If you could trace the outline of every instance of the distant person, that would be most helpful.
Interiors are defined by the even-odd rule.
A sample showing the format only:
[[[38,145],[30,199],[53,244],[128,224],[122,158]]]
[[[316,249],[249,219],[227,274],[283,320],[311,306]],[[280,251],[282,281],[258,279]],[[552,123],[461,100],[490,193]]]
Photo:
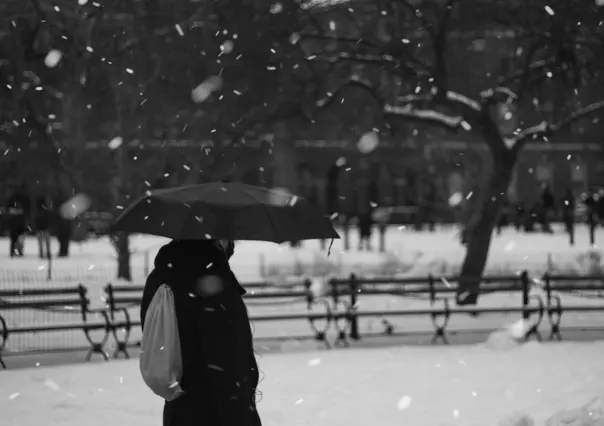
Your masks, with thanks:
[[[590,240],[590,244],[595,246],[595,229],[599,220],[598,218],[597,205],[597,196],[592,192],[594,191],[589,191],[584,198],[584,204],[586,208],[587,212],[587,223],[589,228]]]
[[[373,214],[374,210],[377,205],[374,200],[378,200],[378,193],[377,184],[374,182],[370,182],[363,178],[359,183],[359,187],[357,191],[356,202],[358,226],[359,232],[359,243],[358,250],[361,251],[363,250],[372,251],[371,239],[374,222]]]
[[[524,227],[527,215],[526,208],[523,202],[518,202],[515,207],[515,218],[514,222],[515,228],[516,231],[520,231],[520,229]]]
[[[510,216],[511,205],[509,201],[507,196],[505,196],[502,204],[501,211],[497,220],[496,228],[497,230],[497,234],[501,234],[503,228],[508,226],[510,222],[509,216]]]
[[[52,217],[51,204],[46,197],[38,197],[36,201],[35,224],[37,236],[39,253],[39,258],[47,258],[51,256],[50,249],[51,243],[50,236],[50,232]]]
[[[435,185],[427,181],[423,186],[423,192],[420,198],[418,220],[418,228],[423,230],[423,224],[427,224],[429,232],[435,232],[437,194]]]
[[[597,203],[597,207],[598,222],[602,225],[601,218],[604,218],[604,188],[599,188],[597,192],[597,200],[596,205]]]
[[[564,197],[562,209],[563,219],[565,226],[566,231],[569,236],[569,242],[572,247],[575,243],[575,235],[574,231],[575,215],[575,211],[576,207],[574,194],[571,188],[568,188]]]
[[[58,210],[60,209],[58,208],[52,211],[52,218],[53,216],[52,225],[53,225],[52,229],[54,234],[57,238],[59,245],[58,258],[65,258],[69,256],[69,247],[72,235],[72,220],[63,217]],[[58,207],[62,204],[57,202],[58,203],[53,204]]]
[[[20,193],[17,193],[10,198],[7,207],[9,239],[10,243],[9,251],[11,257],[24,257],[24,239],[27,228],[27,222],[28,204],[26,196]]]
[[[555,200],[553,195],[550,189],[548,184],[544,184],[542,193],[541,197],[542,217],[542,232],[551,233],[553,232],[551,225],[551,220],[555,210]]]

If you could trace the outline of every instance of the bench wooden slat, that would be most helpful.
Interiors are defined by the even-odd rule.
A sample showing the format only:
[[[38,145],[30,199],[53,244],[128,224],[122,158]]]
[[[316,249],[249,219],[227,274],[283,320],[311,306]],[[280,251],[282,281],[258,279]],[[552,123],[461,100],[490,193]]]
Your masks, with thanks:
[[[549,278],[549,280],[554,281],[572,281],[576,282],[581,281],[597,281],[604,282],[604,276],[582,276],[560,275],[548,275],[543,278]]]
[[[397,278],[386,278],[388,277],[368,278],[356,277],[354,282],[358,285],[369,284],[381,284],[406,285],[410,284],[425,285],[429,285],[430,281],[430,277],[422,278],[413,277]],[[485,276],[480,279],[481,284],[488,284],[516,282],[520,282],[521,278],[520,276]],[[454,276],[444,277],[432,276],[432,282],[436,285],[442,283],[443,280],[452,284],[459,282],[459,276]],[[339,278],[330,280],[331,285],[341,286],[350,285],[350,278]]]
[[[598,306],[589,306],[585,305],[575,306],[568,306],[562,305],[560,310],[563,312],[600,312],[604,313],[604,304]],[[558,311],[558,308],[554,306],[550,306],[549,309],[550,312],[554,312]]]
[[[307,297],[309,293],[306,291],[282,291],[284,292],[276,291],[271,292],[252,292],[248,293],[243,296],[244,299],[271,298],[279,298],[300,297]]]
[[[140,285],[136,286],[123,285],[115,286],[111,285],[111,289],[114,293],[133,292],[138,292],[142,293],[144,290],[144,286]]]
[[[578,291],[599,290],[604,291],[604,282],[598,284],[586,283],[575,284],[567,283],[550,283],[549,288],[552,291],[571,291],[575,290]]]
[[[451,308],[447,309],[443,308],[437,309],[432,308],[420,309],[396,310],[390,310],[386,311],[382,310],[352,311],[349,316],[363,317],[372,316],[407,316],[430,315],[461,314],[485,314],[508,313],[537,312],[541,309],[538,307],[486,307],[484,308]]]
[[[10,302],[4,303],[0,303],[0,311],[4,310],[25,309],[23,308],[40,309],[54,307],[72,307],[79,312],[81,309],[81,303],[82,303],[80,299],[71,299],[67,300],[44,300],[22,301]]]
[[[20,327],[9,327],[9,335],[16,334],[29,333],[44,332],[57,331],[80,330],[92,330],[96,329],[98,330],[107,328],[105,324],[95,323],[90,324],[86,323],[78,323],[74,324],[62,324],[42,326]]]
[[[2,290],[0,290],[0,298],[5,297],[37,296],[57,295],[61,295],[80,294],[80,290],[79,287],[65,287],[61,288],[35,289]]]
[[[125,296],[115,297],[115,295],[112,299],[114,305],[131,304],[141,304],[142,300],[142,293],[141,295],[135,296]],[[107,304],[111,301],[107,300]]]

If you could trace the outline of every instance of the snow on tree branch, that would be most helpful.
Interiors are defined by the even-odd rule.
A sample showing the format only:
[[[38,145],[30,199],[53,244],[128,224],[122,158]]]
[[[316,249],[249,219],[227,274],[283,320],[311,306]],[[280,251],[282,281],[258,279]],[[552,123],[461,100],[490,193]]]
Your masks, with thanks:
[[[316,106],[319,108],[324,108],[328,106],[337,98],[340,93],[348,87],[358,87],[363,89],[369,92],[373,98],[377,101],[380,106],[380,108],[384,105],[384,101],[382,100],[373,84],[368,80],[358,76],[354,75],[349,78],[349,80],[343,84],[334,92],[328,92],[326,96],[316,101]]]
[[[385,102],[379,94],[376,88],[370,81],[358,76],[352,76],[349,81],[339,87],[337,91],[333,93],[329,93],[323,98],[316,102],[317,108],[324,108],[329,105],[337,98],[339,93],[347,87],[358,87],[369,92],[385,115],[404,117],[423,122],[429,122],[437,124],[450,130],[455,130],[461,128],[467,130],[471,130],[470,124],[466,122],[462,116],[451,116],[437,111],[433,109],[417,108],[413,104],[423,101],[429,101],[433,98],[420,95],[411,95],[408,97],[402,97],[398,100],[404,102],[404,105],[391,105]],[[451,99],[456,101],[460,98],[462,103],[467,100],[461,95],[451,92]],[[479,108],[479,104],[473,105],[470,101],[470,104]]]
[[[451,129],[453,130],[462,127],[469,130],[469,124],[464,121],[463,117],[459,116],[450,116],[434,110],[426,109],[417,109],[412,106],[412,104],[407,104],[403,106],[399,106],[385,105],[383,111],[385,114],[406,117],[420,121],[435,123]]]
[[[355,54],[346,52],[337,53],[339,54],[326,56],[322,55],[311,55],[305,58],[309,61],[319,61],[331,63],[335,63],[343,61],[353,61],[363,63],[369,63],[390,64],[396,67],[400,67],[402,64],[392,56],[388,55]]]
[[[546,138],[576,121],[593,113],[604,109],[604,100],[602,101],[596,102],[577,110],[564,119],[556,123],[551,124],[545,121],[519,132],[515,137],[516,144],[525,142],[532,139],[542,138]]]
[[[549,58],[533,62],[527,66],[516,70],[498,80],[497,86],[506,86],[512,83],[517,80],[521,79],[530,73],[537,71],[543,71],[548,68],[556,64],[557,59],[552,57],[553,58]]]
[[[486,90],[481,93],[482,100],[487,103],[496,103],[506,101],[509,99],[516,100],[519,96],[507,86],[519,80],[525,79],[531,74],[538,71],[544,71],[548,68],[556,63],[556,58],[546,58],[548,59],[539,60],[531,63],[527,66],[516,70],[500,78],[494,88]]]
[[[428,76],[429,74],[426,65],[416,59],[406,55],[404,61],[392,55],[388,54],[356,53],[346,52],[340,52],[335,54],[331,53],[323,55],[310,55],[305,59],[310,60],[327,62],[332,64],[345,61],[352,61],[358,63],[369,63],[383,65],[389,65],[399,69],[411,71],[416,76]],[[341,41],[339,37],[326,37],[325,40],[334,40]],[[346,41],[352,42],[352,40],[343,39]],[[313,37],[319,37],[314,34]]]
[[[480,103],[458,92],[447,90],[444,95],[443,100],[449,103],[458,105],[474,112],[481,112],[482,110]],[[436,87],[431,94],[423,95],[418,95],[412,94],[403,96],[398,98],[398,101],[405,103],[430,102],[438,102],[438,95]]]

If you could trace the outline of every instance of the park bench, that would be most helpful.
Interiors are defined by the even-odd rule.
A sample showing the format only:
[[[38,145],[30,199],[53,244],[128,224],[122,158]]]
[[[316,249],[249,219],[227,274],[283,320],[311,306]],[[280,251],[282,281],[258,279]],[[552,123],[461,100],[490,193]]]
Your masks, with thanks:
[[[286,308],[283,312],[255,315],[250,315],[250,321],[281,321],[304,320],[308,321],[314,334],[312,338],[325,344],[326,348],[331,348],[327,338],[327,333],[337,315],[332,313],[330,304],[327,300],[316,298],[310,290],[311,282],[302,280],[298,286],[282,288],[269,283],[259,282],[242,284],[248,291],[244,298],[248,306],[285,306]],[[120,285],[109,285],[105,287],[106,314],[110,321],[110,329],[116,344],[113,357],[117,358],[122,354],[129,359],[128,347],[140,345],[140,342],[130,343],[131,333],[134,327],[141,327],[141,322],[139,318],[133,319],[128,309],[140,307],[144,286]],[[297,302],[302,302],[306,304],[306,313],[287,312],[287,306]],[[316,305],[324,309],[320,312],[315,311]]]
[[[600,276],[579,276],[557,275],[545,274],[541,280],[534,280],[535,284],[541,287],[545,293],[546,303],[547,307],[546,312],[551,329],[550,340],[556,339],[562,341],[561,328],[562,317],[565,312],[586,313],[600,313],[604,312],[604,277]],[[588,299],[595,302],[591,304],[581,303],[563,304],[561,294],[566,294],[576,296],[585,300]],[[575,329],[588,330],[590,327],[575,327]]]
[[[522,302],[518,307],[481,307],[477,306],[463,307],[455,306],[452,300],[457,291],[457,277],[437,277],[430,275],[425,278],[388,278],[368,279],[360,278],[353,274],[348,279],[332,279],[329,283],[329,290],[334,305],[331,309],[335,312],[344,311],[348,323],[347,332],[339,335],[339,339],[347,339],[347,333],[352,340],[360,339],[358,319],[363,317],[410,316],[430,316],[434,329],[432,344],[440,340],[444,343],[448,343],[446,332],[451,315],[471,315],[519,313],[526,320],[530,320],[532,313],[537,315],[525,336],[526,340],[534,335],[536,339],[541,340],[539,328],[545,312],[545,306],[540,296],[530,295],[530,281],[525,271],[520,276],[502,277],[481,277],[481,294],[500,292],[522,292]],[[429,301],[430,307],[419,309],[378,310],[372,309],[363,309],[358,299],[378,295],[389,295],[419,298]],[[389,335],[394,334],[394,326],[387,320],[383,318],[384,334]]]
[[[61,288],[0,290],[0,366],[5,369],[6,365],[2,358],[2,354],[6,347],[10,337],[17,334],[75,330],[82,330],[90,347],[85,359],[89,361],[94,353],[100,354],[105,360],[109,359],[104,347],[109,337],[109,320],[104,310],[91,310],[86,288],[81,285]],[[61,313],[71,317],[79,314],[78,320],[54,324],[44,324],[24,326],[10,326],[6,318],[11,313],[15,314],[24,310],[34,310]],[[94,339],[90,333],[94,330],[103,330],[104,332],[101,339]],[[98,315],[104,320],[100,323],[90,321]]]

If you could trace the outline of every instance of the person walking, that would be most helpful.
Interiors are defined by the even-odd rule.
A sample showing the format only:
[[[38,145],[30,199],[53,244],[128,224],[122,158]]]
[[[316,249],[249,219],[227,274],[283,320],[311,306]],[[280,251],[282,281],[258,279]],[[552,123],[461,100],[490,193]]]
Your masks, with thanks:
[[[566,231],[569,236],[569,241],[571,246],[574,246],[575,242],[574,226],[575,218],[575,209],[576,207],[574,194],[571,188],[567,188],[565,196],[563,200],[562,213]]]
[[[23,194],[15,193],[9,200],[7,208],[8,218],[7,225],[8,225],[10,245],[9,250],[11,257],[24,257],[24,235],[27,229],[28,204],[26,198]]]
[[[182,364],[182,379],[179,384],[184,393],[172,401],[166,401],[163,413],[163,426],[262,426],[256,407],[256,397],[259,380],[259,372],[254,354],[251,328],[246,307],[241,297],[246,293],[229,267],[229,259],[235,251],[233,241],[205,240],[174,240],[161,248],[155,259],[155,267],[146,281],[141,307],[141,322],[144,330],[146,313],[157,290],[163,284],[167,284],[172,291],[180,341]]]
[[[584,204],[586,208],[587,216],[587,222],[589,230],[590,241],[590,245],[595,245],[595,229],[599,221],[597,205],[597,198],[593,191],[589,190],[585,196],[584,200]]]
[[[35,222],[38,244],[39,256],[41,259],[51,257],[50,241],[51,209],[50,203],[49,203],[47,198],[43,197],[38,197],[36,200]]]
[[[551,219],[554,214],[555,210],[555,200],[550,188],[548,184],[544,184],[541,197],[542,219],[542,232],[549,233],[553,233],[551,226]]]

